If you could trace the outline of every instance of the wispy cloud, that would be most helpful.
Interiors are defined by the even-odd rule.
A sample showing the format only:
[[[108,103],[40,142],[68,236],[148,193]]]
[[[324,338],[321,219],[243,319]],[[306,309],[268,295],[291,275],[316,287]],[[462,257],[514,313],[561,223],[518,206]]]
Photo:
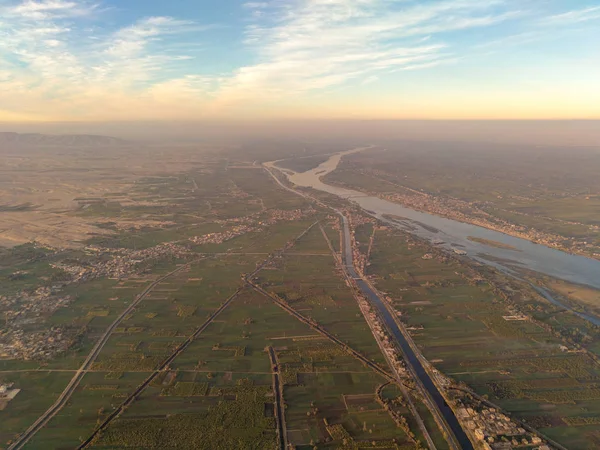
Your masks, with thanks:
[[[365,85],[366,85],[379,81],[379,77],[375,75],[371,75],[363,80],[360,84],[364,86]]]
[[[185,74],[184,62],[191,58],[185,51],[174,50],[169,44],[191,36],[197,39],[200,33],[213,27],[171,17],[146,17],[117,30],[107,30],[94,24],[99,5],[83,1],[27,1],[0,7],[0,72],[11,75],[0,78],[0,89],[3,93],[0,103],[0,112],[17,110],[37,116],[61,114],[78,118],[97,115],[99,110],[105,110],[108,114],[115,109],[122,109],[126,104],[139,106],[151,104],[154,97],[164,94],[173,97],[175,85],[182,91],[199,77]],[[168,83],[180,77],[180,82]]]
[[[542,17],[541,13],[525,16],[520,10],[518,0],[274,0],[239,2],[242,15],[243,37],[240,42],[246,63],[226,72],[203,72],[206,61],[198,59],[195,50],[205,46],[207,33],[219,26],[171,16],[142,16],[117,28],[105,19],[106,9],[100,0],[0,0],[0,115],[9,112],[15,117],[110,118],[198,117],[203,114],[215,115],[242,112],[250,105],[269,105],[305,97],[308,92],[325,93],[361,86],[366,90],[406,71],[424,70],[461,61],[487,45],[461,45],[455,38],[457,33],[467,30],[492,29],[508,21],[525,20],[533,29],[510,36],[494,33],[489,47],[500,47],[539,38],[540,30],[557,28],[600,18],[600,6]]]
[[[455,0],[434,2],[425,4],[388,0],[306,0],[294,2],[251,3],[249,7],[258,8],[265,13],[246,29],[246,43],[258,53],[261,62],[238,69],[234,76],[224,82],[218,97],[221,105],[230,105],[258,96],[264,99],[296,95],[310,90],[321,89],[355,80],[360,83],[384,73],[404,68],[431,67],[449,59],[452,51],[442,39],[431,39],[431,37],[464,29],[489,26],[513,18],[519,12],[498,9],[504,2],[497,0]]]
[[[96,8],[95,4],[79,3],[73,1],[51,0],[36,1],[28,0],[4,9],[3,13],[9,17],[13,16],[16,17],[36,20],[53,19],[82,16],[88,14]]]
[[[505,49],[508,47],[518,46],[538,41],[544,38],[547,33],[539,29],[537,29],[501,37],[501,38],[481,43],[475,45],[474,48],[484,50],[498,50]]]
[[[474,48],[480,50],[488,50],[491,52],[499,52],[517,46],[522,46],[536,42],[548,41],[550,39],[555,39],[562,38],[571,31],[579,29],[587,22],[600,20],[600,6],[562,12],[557,14],[546,15],[542,14],[531,14],[530,19],[526,24],[524,31],[499,37],[488,41],[476,44]]]
[[[541,23],[545,25],[569,25],[596,20],[600,20],[600,5],[595,7],[590,7],[582,9],[568,11],[563,13],[549,16],[542,19]]]
[[[186,53],[175,53],[164,48],[164,39],[169,37],[185,35],[191,32],[209,29],[208,26],[200,27],[188,20],[180,20],[170,17],[159,16],[144,18],[130,26],[118,30],[103,41],[99,47],[103,49],[97,56],[98,65],[94,67],[96,73],[103,82],[135,87],[135,83],[148,82],[163,77],[163,73],[168,72],[176,63],[190,58]]]

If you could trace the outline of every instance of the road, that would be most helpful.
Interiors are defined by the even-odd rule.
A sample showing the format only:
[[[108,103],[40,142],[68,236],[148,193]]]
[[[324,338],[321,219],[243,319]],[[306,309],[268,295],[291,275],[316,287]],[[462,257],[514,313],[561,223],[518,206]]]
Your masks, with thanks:
[[[140,294],[135,299],[115,320],[106,330],[94,346],[83,363],[72,378],[67,386],[59,396],[55,403],[9,446],[7,450],[16,450],[20,449],[42,428],[64,407],[78,386],[86,373],[94,362],[113,332],[128,314],[132,312],[139,303],[160,283],[169,277],[189,267],[194,261],[180,267],[158,279],[152,283]]]
[[[382,376],[389,381],[396,382],[397,380],[393,376],[378,365],[363,355],[352,348],[320,326],[308,318],[304,316],[291,307],[275,295],[265,290],[261,287],[248,280],[245,281],[258,292],[270,298],[283,309],[293,316],[313,329],[341,347],[351,355]]]
[[[92,433],[77,449],[85,448],[104,430],[109,426],[112,421],[118,417],[161,372],[166,369],[174,360],[178,356],[197,338],[230,303],[238,296],[242,289],[240,288],[223,303],[196,331],[181,344],[177,348],[168,358],[163,361],[157,369],[149,376],[146,379],[133,393],[128,396],[126,400],[109,415]]]
[[[285,415],[283,409],[282,387],[280,379],[280,372],[277,357],[273,348],[269,345],[268,351],[272,367],[273,377],[273,388],[275,397],[276,419],[278,430],[280,450],[287,450],[287,434],[285,422]]]
[[[433,414],[438,414],[437,422],[444,428],[451,439],[453,447],[465,450],[472,450],[474,447],[455,415],[453,410],[447,404],[444,397],[426,370],[409,342],[408,333],[400,327],[377,292],[355,270],[352,262],[348,263],[348,257],[352,258],[351,251],[347,249],[351,243],[349,229],[346,219],[344,217],[344,264],[348,272],[354,279],[357,285],[363,293],[377,309],[386,327],[395,338],[403,354],[407,367],[420,383],[425,397],[428,402]]]
[[[244,287],[240,287],[215,311],[211,315],[197,330],[172,352],[170,356],[162,362],[158,368],[154,370],[138,388],[133,393],[128,396],[126,400],[107,417],[77,449],[83,449],[90,445],[99,434],[109,426],[111,422],[117,418],[139,395],[163,370],[167,369],[170,364],[206,329],[221,312],[226,309],[229,305],[239,294]],[[253,272],[246,276],[245,280],[252,277],[271,261],[273,255],[270,255],[257,266]],[[315,222],[296,239],[298,239],[308,232],[308,231],[319,222]]]
[[[306,198],[315,201],[321,205],[333,210],[341,217],[343,226],[343,250],[342,255],[343,265],[348,275],[354,280],[361,291],[378,310],[385,325],[395,338],[404,354],[406,365],[422,388],[423,393],[428,402],[433,414],[437,416],[437,421],[445,430],[451,445],[455,448],[467,450],[474,450],[473,445],[457,419],[453,411],[447,404],[444,397],[421,362],[414,349],[411,338],[405,330],[401,328],[377,293],[368,282],[356,270],[353,264],[351,233],[347,217],[338,209],[328,206],[308,195],[284,185],[268,167],[267,171],[280,186],[289,191]]]

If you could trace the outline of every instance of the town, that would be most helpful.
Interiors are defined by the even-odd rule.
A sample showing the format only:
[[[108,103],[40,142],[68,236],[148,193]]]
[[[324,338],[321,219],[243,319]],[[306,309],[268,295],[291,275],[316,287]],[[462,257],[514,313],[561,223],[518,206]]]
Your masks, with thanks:
[[[28,360],[49,360],[66,351],[76,342],[82,330],[77,328],[60,326],[48,328],[43,326],[45,319],[61,308],[67,307],[74,300],[68,295],[61,294],[66,286],[102,278],[121,280],[145,272],[149,263],[170,259],[189,259],[196,254],[189,245],[220,244],[250,232],[258,232],[281,221],[295,221],[314,214],[316,210],[309,208],[305,210],[269,210],[266,215],[261,213],[225,220],[217,221],[226,231],[193,237],[186,241],[167,242],[143,249],[112,248],[95,245],[87,245],[83,250],[89,258],[79,263],[70,259],[65,262],[50,263],[51,267],[59,272],[61,276],[47,282],[48,286],[41,286],[33,291],[21,291],[15,294],[0,296],[0,307],[4,314],[4,326],[0,330],[0,358]],[[28,274],[17,271],[13,273],[13,280]],[[45,250],[56,253],[60,250],[43,246]]]
[[[491,206],[476,202],[469,202],[446,195],[438,195],[394,184],[397,189],[393,191],[382,192],[362,188],[365,193],[390,201],[394,202],[415,210],[425,212],[487,228],[507,234],[568,252],[580,254],[600,259],[600,248],[592,242],[585,239],[579,239],[573,236],[565,236],[506,220],[485,210],[483,206]],[[355,172],[369,176],[378,177],[388,175],[375,169],[357,168]],[[600,233],[600,225],[594,224],[587,226],[592,233]],[[334,183],[352,188],[353,186],[345,182],[337,180]],[[582,226],[582,224],[576,222],[572,224]]]

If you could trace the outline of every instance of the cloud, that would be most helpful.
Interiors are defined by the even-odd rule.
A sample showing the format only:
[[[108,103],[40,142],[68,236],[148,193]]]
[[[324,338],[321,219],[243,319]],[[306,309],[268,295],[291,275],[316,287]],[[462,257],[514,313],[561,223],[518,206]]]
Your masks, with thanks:
[[[157,113],[151,106],[162,102],[162,97],[176,98],[175,89],[188,95],[197,95],[191,85],[205,86],[199,76],[185,74],[185,64],[191,57],[171,44],[180,44],[192,34],[196,40],[200,33],[214,27],[166,16],[146,17],[120,29],[110,30],[97,25],[92,11],[98,11],[97,5],[82,1],[24,1],[0,6],[0,89],[0,109],[4,118],[9,110],[14,117],[28,116],[79,119],[115,114],[130,115],[136,110]]]
[[[541,20],[541,23],[545,25],[568,25],[591,21],[600,19],[600,6],[568,11],[566,12],[546,17]]]
[[[310,93],[325,93],[354,86],[381,83],[406,71],[424,70],[461,61],[477,48],[455,42],[455,32],[492,27],[505,22],[524,18],[516,0],[274,0],[241,3],[243,37],[240,42],[247,63],[225,73],[203,72],[203,60],[192,56],[193,49],[208,47],[205,33],[222,25],[197,23],[188,19],[168,16],[140,17],[116,29],[108,25],[102,4],[86,0],[0,0],[0,111],[10,111],[13,117],[50,117],[55,119],[182,118],[246,113],[275,105],[307,98]],[[576,23],[600,16],[600,7],[559,14],[542,19],[530,18],[528,23]],[[495,32],[496,46],[536,36],[523,33],[513,38]]]
[[[502,51],[512,47],[519,46],[552,39],[557,39],[562,38],[574,29],[573,25],[577,25],[583,23],[600,19],[600,6],[564,12],[552,15],[543,15],[539,14],[532,20],[528,22],[525,30],[517,33],[503,36],[489,41],[476,44],[473,48],[481,50],[488,50],[492,52]]]
[[[143,19],[130,26],[120,29],[109,38],[106,54],[116,58],[123,59],[142,54],[150,43],[160,41],[162,36],[186,33],[189,27],[193,25],[193,22],[184,20],[178,20],[171,17],[160,17],[151,17]]]
[[[360,84],[364,86],[364,85],[368,85],[373,83],[379,81],[379,77],[375,75],[371,75],[363,80]]]
[[[90,117],[102,110],[102,114],[126,114],[127,108],[139,108],[136,114],[158,114],[178,108],[188,114],[218,114],[261,101],[268,103],[350,83],[371,83],[383,76],[401,71],[430,68],[453,61],[452,49],[439,35],[463,29],[488,26],[510,19],[515,12],[504,9],[502,0],[439,0],[425,4],[403,0],[304,0],[247,2],[241,6],[249,15],[243,38],[247,50],[255,54],[256,63],[240,67],[229,74],[206,75],[190,69],[190,56],[185,51],[186,44],[196,45],[199,33],[216,27],[167,16],[145,17],[117,30],[109,31],[97,26],[83,28],[75,19],[98,10],[99,4],[73,0],[26,0],[3,10],[13,18],[5,36],[0,38],[0,48],[11,54],[12,64],[7,70],[19,75],[10,81],[11,94],[0,106],[19,109],[25,98],[32,98],[30,112],[37,109],[57,111],[67,115]],[[7,87],[8,81],[0,81],[0,87]]]
[[[548,34],[539,29],[536,29],[502,37],[494,40],[476,44],[474,48],[484,50],[488,50],[492,51],[504,49],[508,47],[517,46],[538,41],[544,38]]]
[[[269,3],[267,2],[248,2],[241,5],[245,8],[252,9],[263,9],[269,7]]]
[[[295,96],[304,92],[367,79],[404,68],[432,67],[450,59],[448,46],[441,38],[433,43],[427,42],[431,37],[469,28],[489,26],[515,17],[518,12],[508,10],[496,11],[504,3],[500,0],[451,0],[425,3],[387,0],[306,0],[293,2],[251,3],[253,8],[260,7],[263,12],[257,21],[247,27],[245,41],[259,56],[259,63],[239,68],[232,77],[223,83],[217,95],[217,105],[227,107],[259,97],[263,99],[276,99],[282,96]]]
[[[37,20],[52,19],[81,16],[89,13],[95,9],[95,5],[92,5],[70,1],[52,0],[38,1],[28,0],[4,9],[4,15],[11,16]]]

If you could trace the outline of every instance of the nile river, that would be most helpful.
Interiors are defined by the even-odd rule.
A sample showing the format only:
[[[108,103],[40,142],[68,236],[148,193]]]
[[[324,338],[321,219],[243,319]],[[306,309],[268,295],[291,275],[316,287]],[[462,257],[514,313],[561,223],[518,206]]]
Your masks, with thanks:
[[[496,231],[407,208],[395,203],[352,190],[323,183],[321,178],[335,169],[344,155],[364,150],[364,148],[336,154],[317,167],[307,172],[288,175],[289,180],[297,186],[309,187],[353,201],[370,214],[386,222],[403,228],[419,236],[448,249],[459,249],[467,252],[469,257],[514,273],[521,267],[564,280],[600,289],[600,261],[582,256],[567,253]],[[497,248],[469,240],[469,236],[503,243],[515,249]],[[401,218],[391,222],[383,216]]]

